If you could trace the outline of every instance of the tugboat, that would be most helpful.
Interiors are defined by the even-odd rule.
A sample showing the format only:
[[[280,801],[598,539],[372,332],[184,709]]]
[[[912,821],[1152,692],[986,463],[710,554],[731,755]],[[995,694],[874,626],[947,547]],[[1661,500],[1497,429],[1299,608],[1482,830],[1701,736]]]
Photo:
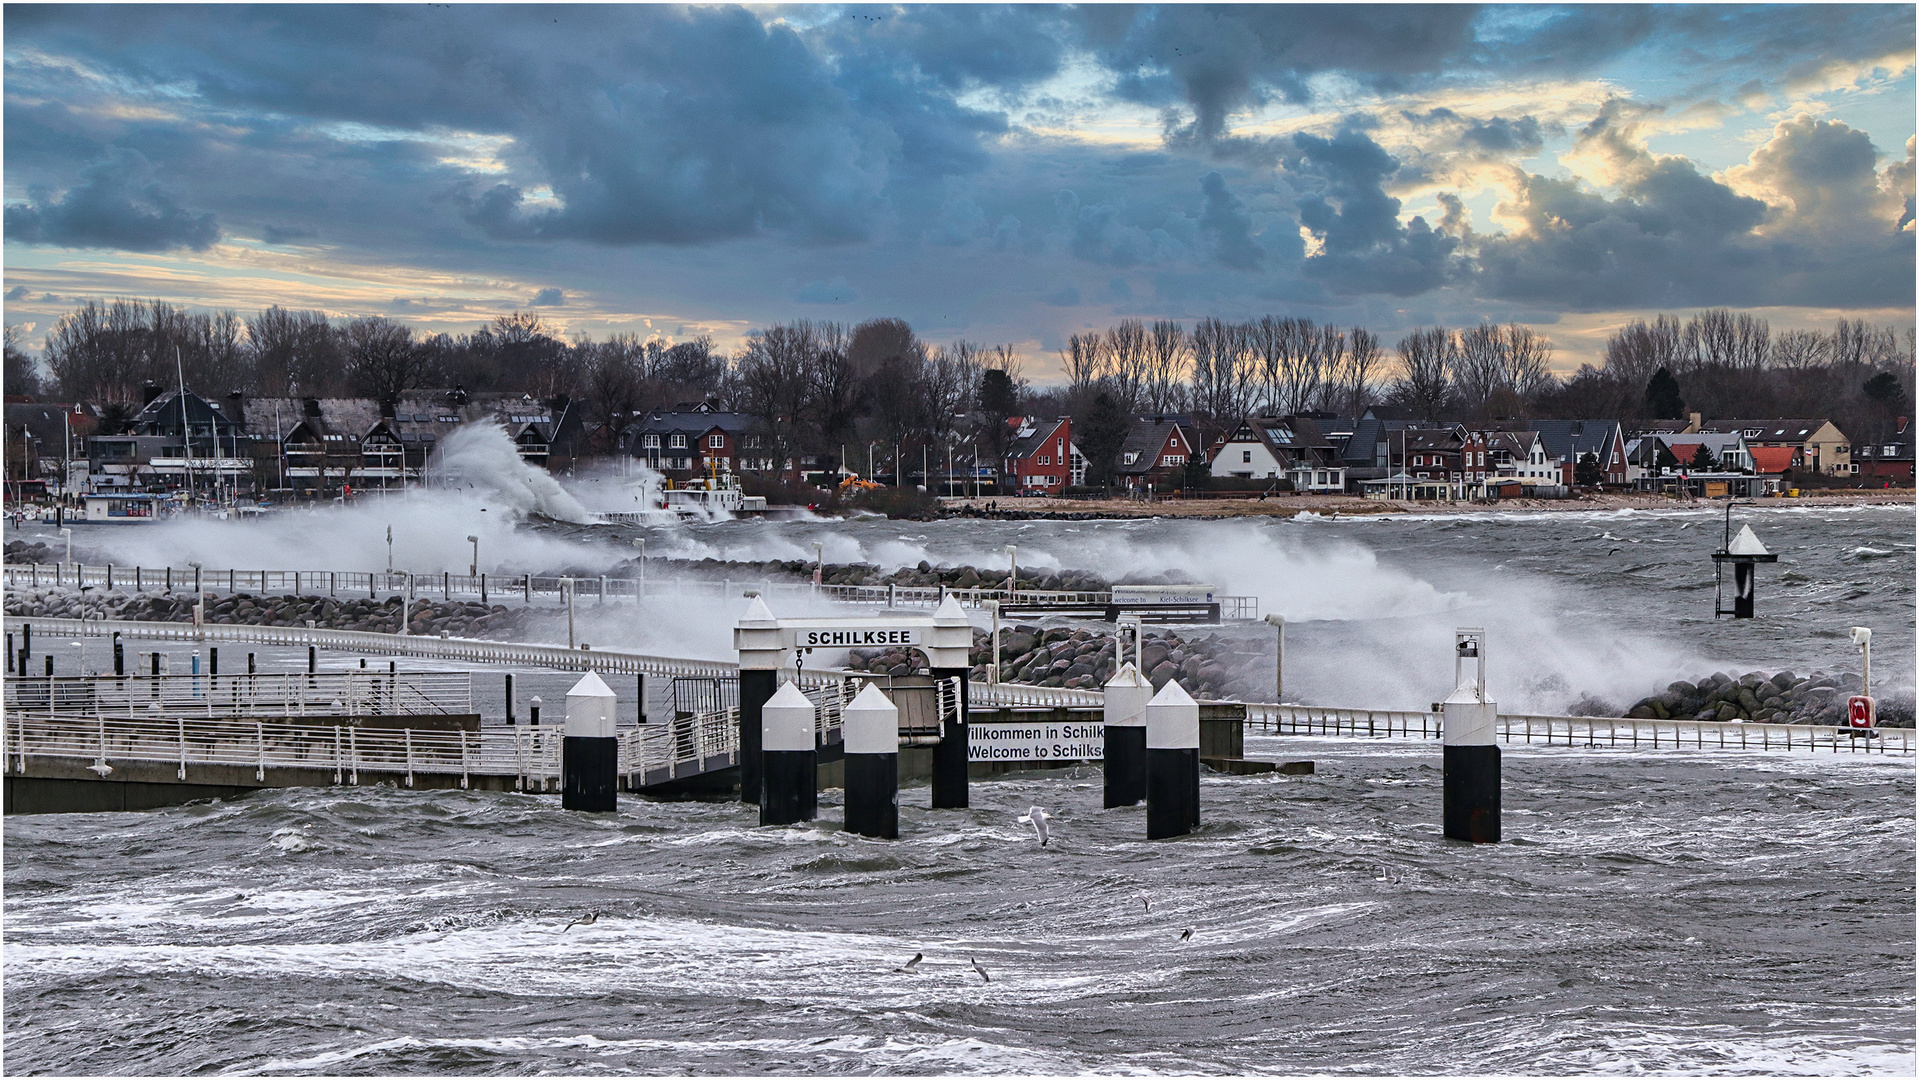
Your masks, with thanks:
[[[737,477],[729,471],[724,473],[715,472],[710,478],[688,480],[683,487],[666,489],[662,494],[661,508],[670,510],[683,518],[699,520],[712,520],[723,515],[761,515],[767,512],[767,502],[764,496],[747,496],[741,489]]]

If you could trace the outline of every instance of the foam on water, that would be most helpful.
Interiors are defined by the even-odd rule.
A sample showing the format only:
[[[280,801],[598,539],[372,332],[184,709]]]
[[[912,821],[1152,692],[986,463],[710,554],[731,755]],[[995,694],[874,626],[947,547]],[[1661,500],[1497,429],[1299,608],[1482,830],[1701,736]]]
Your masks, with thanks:
[[[888,844],[838,832],[838,792],[824,792],[821,823],[759,830],[751,806],[624,800],[617,816],[567,815],[550,796],[380,788],[270,791],[238,802],[137,814],[7,818],[5,991],[15,1072],[482,1072],[1545,1072],[1906,1073],[1913,1048],[1913,762],[1873,756],[1507,748],[1505,844],[1477,849],[1439,839],[1437,747],[1415,742],[1250,736],[1250,754],[1316,760],[1315,776],[1206,777],[1203,828],[1178,843],[1144,842],[1142,810],[1100,810],[1098,770],[1081,768],[975,784],[971,811],[926,811],[923,785],[902,792],[902,840]],[[1054,842],[1042,850],[1013,819],[1034,803],[1053,810]],[[278,850],[274,836],[316,837],[310,849]],[[916,975],[895,970],[916,951],[927,956]]]

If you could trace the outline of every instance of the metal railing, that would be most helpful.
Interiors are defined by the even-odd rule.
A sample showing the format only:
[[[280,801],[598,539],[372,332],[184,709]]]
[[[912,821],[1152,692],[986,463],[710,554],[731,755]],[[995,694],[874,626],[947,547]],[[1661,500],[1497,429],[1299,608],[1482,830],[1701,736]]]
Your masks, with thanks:
[[[183,782],[191,766],[252,767],[256,781],[265,782],[267,769],[293,769],[331,773],[333,783],[359,783],[362,772],[403,776],[410,787],[418,774],[459,775],[464,788],[474,775],[513,776],[522,788],[546,790],[561,781],[564,725],[520,726],[475,730],[378,729],[282,720],[141,712],[131,716],[64,712],[44,713],[8,708],[5,719],[5,768],[24,775],[30,758],[83,759],[104,779],[118,763],[170,764]],[[738,749],[738,707],[619,729],[618,768],[623,775],[689,776],[713,761],[731,762]],[[841,678],[816,686],[807,695],[816,704],[823,743],[840,742],[843,706],[855,695],[854,680]],[[940,680],[938,692],[942,720],[957,712],[958,679]]]
[[[471,673],[457,672],[395,673],[368,671],[345,673],[188,674],[168,675],[17,677],[7,680],[4,697],[7,711],[112,714],[131,718],[138,712],[159,712],[167,716],[334,716],[472,714]]]
[[[964,606],[980,607],[990,600],[1039,604],[1083,605],[1111,603],[1111,592],[989,588],[959,588],[885,585],[838,585],[756,579],[619,578],[608,576],[563,576],[357,571],[182,568],[55,563],[6,565],[3,571],[6,588],[92,587],[123,591],[271,595],[433,598],[532,602],[537,598],[607,601],[647,598],[737,599],[750,589],[768,598],[821,597],[847,604],[902,608],[934,608],[950,595]],[[1257,619],[1258,601],[1254,596],[1218,596],[1223,619]]]
[[[1870,737],[1839,726],[1511,714],[1498,714],[1497,735],[1502,742],[1583,747],[1868,752],[1912,754],[1919,746],[1914,728],[1876,728]],[[1438,739],[1443,735],[1441,714],[1421,711],[1374,710],[1252,703],[1246,704],[1248,732],[1356,737]]]

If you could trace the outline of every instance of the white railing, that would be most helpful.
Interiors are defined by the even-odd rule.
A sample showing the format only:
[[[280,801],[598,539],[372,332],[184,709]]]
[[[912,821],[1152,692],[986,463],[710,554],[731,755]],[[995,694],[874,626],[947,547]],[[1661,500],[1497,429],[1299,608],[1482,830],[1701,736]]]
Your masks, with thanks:
[[[85,760],[104,778],[118,762],[172,765],[183,782],[192,766],[252,767],[256,781],[265,782],[268,768],[331,772],[333,783],[359,783],[362,772],[404,776],[410,787],[418,774],[460,775],[463,788],[473,775],[514,776],[522,788],[550,789],[561,780],[564,725],[524,726],[475,730],[367,728],[260,718],[209,717],[198,715],[40,713],[9,708],[5,721],[5,768],[24,775],[30,758]],[[618,730],[618,769],[622,775],[646,777],[663,770],[672,777],[693,775],[715,760],[730,762],[737,753],[739,709],[731,708]],[[852,680],[837,679],[808,693],[818,708],[823,742],[839,742],[843,707],[853,696]],[[942,719],[957,709],[957,679],[937,683]]]
[[[104,676],[18,677],[7,680],[4,699],[8,711],[109,714],[132,718],[136,712],[202,716],[332,716],[472,714],[471,673],[459,672],[395,673],[367,671],[363,672],[304,674],[282,673],[217,675],[207,674]]]
[[[1857,736],[1847,727],[1682,720],[1499,714],[1497,734],[1506,743],[1593,747],[1666,748],[1914,753],[1919,746],[1912,728],[1877,728],[1871,737]],[[1358,737],[1438,739],[1442,736],[1441,714],[1419,711],[1358,709],[1254,703],[1246,704],[1248,732]]]
[[[203,592],[216,594],[365,596],[374,600],[383,596],[533,602],[536,597],[600,602],[644,598],[686,598],[735,599],[752,590],[768,598],[821,597],[847,604],[916,609],[937,607],[949,594],[965,606],[980,607],[990,600],[1039,604],[1110,604],[1110,591],[1008,590],[1001,588],[958,588],[879,585],[829,585],[764,579],[664,579],[483,574],[279,570],[157,567],[55,563],[6,565],[3,572],[6,588],[95,587],[132,592]],[[1257,597],[1219,597],[1223,619],[1256,619]]]

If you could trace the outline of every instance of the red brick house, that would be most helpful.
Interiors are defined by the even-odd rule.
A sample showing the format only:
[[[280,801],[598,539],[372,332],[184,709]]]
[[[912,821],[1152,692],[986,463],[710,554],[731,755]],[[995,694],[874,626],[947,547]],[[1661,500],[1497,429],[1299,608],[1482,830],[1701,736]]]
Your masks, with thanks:
[[[1048,421],[1019,417],[1007,421],[1016,431],[1007,453],[1003,475],[1008,493],[1036,494],[1057,493],[1067,486],[1080,484],[1084,481],[1085,461],[1073,445],[1070,418],[1063,417]]]

